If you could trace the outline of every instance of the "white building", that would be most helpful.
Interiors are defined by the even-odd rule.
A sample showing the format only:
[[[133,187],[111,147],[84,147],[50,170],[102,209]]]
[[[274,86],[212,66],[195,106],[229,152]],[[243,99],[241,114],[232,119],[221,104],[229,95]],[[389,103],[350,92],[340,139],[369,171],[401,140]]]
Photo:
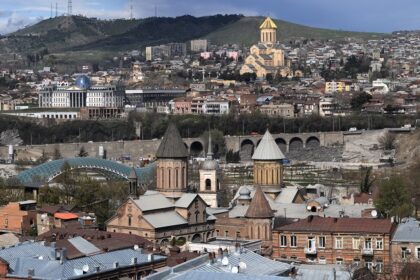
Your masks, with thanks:
[[[194,52],[206,52],[207,50],[208,45],[208,41],[205,39],[198,39],[196,40],[191,40],[191,51]]]

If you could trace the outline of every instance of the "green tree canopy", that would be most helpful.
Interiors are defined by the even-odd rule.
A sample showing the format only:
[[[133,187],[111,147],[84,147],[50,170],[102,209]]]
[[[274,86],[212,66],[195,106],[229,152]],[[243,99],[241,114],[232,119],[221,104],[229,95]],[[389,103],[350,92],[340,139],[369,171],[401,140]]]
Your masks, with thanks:
[[[408,189],[408,185],[405,179],[401,177],[397,176],[392,176],[387,180],[383,180],[380,186],[379,197],[375,201],[375,206],[380,212],[388,217],[396,216],[401,218],[403,217],[412,216],[414,208],[411,199],[410,193]]]

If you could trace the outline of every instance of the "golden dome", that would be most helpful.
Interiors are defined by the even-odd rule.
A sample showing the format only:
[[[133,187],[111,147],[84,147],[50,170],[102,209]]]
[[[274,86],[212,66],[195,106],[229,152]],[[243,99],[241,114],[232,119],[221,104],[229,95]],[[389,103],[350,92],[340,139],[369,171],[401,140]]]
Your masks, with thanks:
[[[260,29],[277,29],[277,26],[275,22],[269,17],[268,16],[260,26]]]

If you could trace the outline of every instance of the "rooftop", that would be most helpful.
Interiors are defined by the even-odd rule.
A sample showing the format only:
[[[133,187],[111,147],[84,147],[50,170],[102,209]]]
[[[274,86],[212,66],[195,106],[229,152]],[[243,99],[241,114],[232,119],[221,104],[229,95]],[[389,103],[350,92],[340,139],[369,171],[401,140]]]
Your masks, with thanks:
[[[174,123],[170,123],[165,133],[158,149],[156,153],[156,158],[188,158],[188,152],[178,130]]]
[[[267,130],[264,135],[256,149],[252,157],[253,160],[266,160],[270,161],[275,160],[281,160],[285,158],[284,154],[282,152],[275,141],[270,132]]]

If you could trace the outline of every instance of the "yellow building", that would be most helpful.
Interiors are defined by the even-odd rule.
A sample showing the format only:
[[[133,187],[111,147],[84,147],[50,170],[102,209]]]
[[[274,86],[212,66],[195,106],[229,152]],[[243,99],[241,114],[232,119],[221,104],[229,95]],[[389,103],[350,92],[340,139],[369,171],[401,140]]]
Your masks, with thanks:
[[[245,62],[240,71],[241,75],[248,73],[255,73],[258,78],[263,78],[270,74],[272,75],[288,73],[290,71],[284,71],[285,65],[286,65],[285,60],[284,53],[279,44],[276,37],[277,31],[277,26],[273,20],[268,16],[260,26],[260,42],[250,48],[250,55],[245,60]]]

